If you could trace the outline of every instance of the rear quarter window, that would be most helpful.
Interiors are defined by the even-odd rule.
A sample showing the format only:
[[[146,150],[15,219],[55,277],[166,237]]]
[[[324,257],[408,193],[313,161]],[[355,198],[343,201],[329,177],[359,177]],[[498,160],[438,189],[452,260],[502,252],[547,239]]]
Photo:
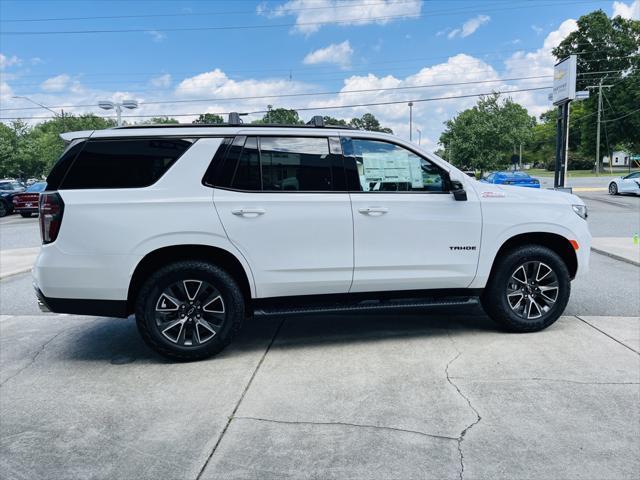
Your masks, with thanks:
[[[123,139],[89,140],[79,152],[62,179],[58,188],[63,189],[97,189],[120,188],[137,188],[149,186],[157,181],[194,142],[190,139],[152,138],[143,139]]]

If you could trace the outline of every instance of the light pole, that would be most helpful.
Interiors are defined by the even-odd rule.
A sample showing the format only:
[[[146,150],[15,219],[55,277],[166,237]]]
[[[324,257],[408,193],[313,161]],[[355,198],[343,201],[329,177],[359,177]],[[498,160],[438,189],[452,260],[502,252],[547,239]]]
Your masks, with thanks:
[[[408,104],[409,108],[409,132],[410,136],[409,140],[412,141],[412,112],[413,102],[409,102]]]
[[[109,101],[99,101],[98,106],[103,109],[108,110],[115,109],[117,117],[117,126],[122,126],[122,122],[121,115],[123,107],[129,109],[134,109],[138,108],[138,102],[135,100],[124,100],[120,103]]]
[[[417,128],[416,129],[416,130],[419,136],[418,139],[418,145],[421,145],[421,129]]]
[[[59,113],[52,109],[40,103],[35,101],[28,97],[24,96],[14,96],[11,98],[18,99],[23,99],[28,101],[36,105],[53,113],[57,118],[59,115],[62,121],[62,126],[64,130],[65,127],[64,114],[64,110],[61,110],[60,113]]]

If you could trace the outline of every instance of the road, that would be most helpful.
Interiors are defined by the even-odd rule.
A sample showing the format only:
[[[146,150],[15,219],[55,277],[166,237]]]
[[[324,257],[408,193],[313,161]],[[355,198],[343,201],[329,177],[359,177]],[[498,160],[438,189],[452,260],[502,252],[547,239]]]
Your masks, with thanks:
[[[589,275],[573,282],[571,299],[564,316],[549,329],[535,334],[511,335],[499,331],[480,309],[383,315],[333,315],[247,320],[239,338],[217,358],[193,363],[171,363],[159,357],[142,343],[133,319],[114,319],[41,313],[37,307],[28,272],[0,280],[0,478],[18,479],[212,479],[349,478],[456,479],[637,478],[640,471],[640,268],[594,252]],[[595,235],[628,234],[638,227],[640,198],[610,197],[599,191],[582,194],[591,211],[589,220]],[[11,217],[0,220],[0,244],[4,249],[39,245],[37,221]]]

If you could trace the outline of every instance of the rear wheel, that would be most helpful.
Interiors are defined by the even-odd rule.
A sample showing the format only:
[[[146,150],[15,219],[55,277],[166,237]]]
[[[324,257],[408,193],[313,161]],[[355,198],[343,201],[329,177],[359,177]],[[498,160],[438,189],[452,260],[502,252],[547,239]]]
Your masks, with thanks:
[[[555,252],[543,246],[529,245],[508,252],[497,264],[481,298],[483,308],[492,319],[510,331],[519,332],[529,332],[541,330],[555,322],[565,309],[570,295],[570,275],[564,262]]]
[[[216,354],[229,344],[240,328],[244,315],[244,299],[240,290],[233,278],[216,266],[201,261],[185,261],[171,264],[154,273],[143,285],[137,298],[136,307],[136,319],[139,330],[146,343],[157,352],[169,358],[180,360],[196,360],[206,358]]]
[[[0,217],[3,217],[10,213],[10,209],[4,200],[0,200]]]
[[[615,182],[611,182],[609,186],[609,194],[613,195],[617,195],[618,193],[618,188],[616,183]]]

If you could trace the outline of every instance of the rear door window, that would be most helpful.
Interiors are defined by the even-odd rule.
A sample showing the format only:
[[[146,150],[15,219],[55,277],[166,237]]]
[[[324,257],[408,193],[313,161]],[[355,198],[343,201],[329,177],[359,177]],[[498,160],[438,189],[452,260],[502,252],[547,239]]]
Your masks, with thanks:
[[[328,139],[324,137],[260,137],[260,150],[261,156],[263,191],[332,191],[332,172]]]
[[[118,188],[136,188],[149,186],[156,182],[194,142],[189,139],[153,138],[131,139],[90,140],[79,153],[62,179],[59,188],[64,189],[95,189]]]

